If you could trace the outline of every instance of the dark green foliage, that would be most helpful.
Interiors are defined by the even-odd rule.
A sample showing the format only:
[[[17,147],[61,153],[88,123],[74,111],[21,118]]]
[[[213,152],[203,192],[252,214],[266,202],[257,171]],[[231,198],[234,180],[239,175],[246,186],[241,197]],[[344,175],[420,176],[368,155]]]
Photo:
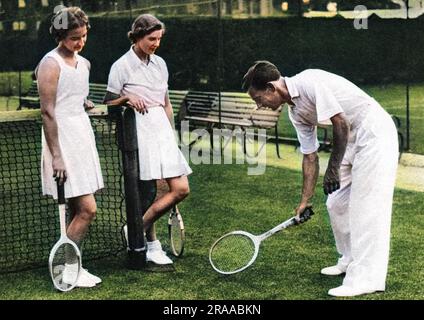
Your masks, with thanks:
[[[241,19],[222,19],[223,41],[223,72],[222,87],[223,91],[240,91],[242,77],[252,63],[259,59],[268,59],[275,63],[285,75],[293,75],[307,68],[320,68],[337,73],[350,79],[356,83],[376,83],[405,82],[409,76],[410,81],[424,81],[424,61],[421,57],[424,50],[424,39],[419,31],[424,29],[424,17],[408,21],[400,19],[380,19],[372,16],[368,22],[368,29],[358,30],[354,28],[353,21],[339,18],[327,19],[271,18]],[[167,32],[157,53],[167,62],[170,73],[170,88],[177,89],[217,90],[221,84],[218,74],[219,22],[217,18],[196,18],[163,18],[167,28]],[[93,17],[87,45],[82,54],[92,62],[91,82],[105,83],[112,63],[129,49],[130,43],[126,36],[132,22],[131,17]],[[2,41],[0,52],[0,61],[8,61],[0,66],[4,70],[17,69],[32,70],[41,57],[56,45],[48,33],[48,22],[44,21],[40,26],[38,42],[15,38]],[[24,48],[32,48],[26,51],[22,54]]]

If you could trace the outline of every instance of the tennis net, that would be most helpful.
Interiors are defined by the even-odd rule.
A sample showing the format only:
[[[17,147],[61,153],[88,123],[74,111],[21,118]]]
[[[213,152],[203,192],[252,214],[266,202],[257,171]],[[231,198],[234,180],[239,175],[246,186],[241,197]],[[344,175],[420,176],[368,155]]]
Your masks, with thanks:
[[[47,265],[50,250],[60,236],[57,203],[50,197],[41,195],[41,179],[40,174],[41,152],[41,128],[42,124],[39,110],[0,112],[0,269],[0,273],[19,271]],[[120,151],[118,147],[116,129],[116,118],[104,114],[90,116],[95,136],[105,184],[105,188],[96,194],[97,209],[97,215],[83,244],[83,254],[84,260],[90,260],[116,254],[125,248],[122,236],[122,227],[125,223],[125,205],[123,189],[123,180]]]

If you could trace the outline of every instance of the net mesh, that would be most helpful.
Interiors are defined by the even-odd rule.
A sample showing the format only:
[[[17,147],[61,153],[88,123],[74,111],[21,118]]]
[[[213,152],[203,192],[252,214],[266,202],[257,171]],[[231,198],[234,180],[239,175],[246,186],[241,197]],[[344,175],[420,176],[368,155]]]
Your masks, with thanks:
[[[0,273],[18,271],[46,265],[51,248],[60,237],[60,233],[57,213],[58,207],[56,202],[50,197],[41,195],[41,179],[40,175],[41,151],[41,119],[39,113],[22,119],[14,119],[19,112],[8,112],[0,114]],[[96,194],[97,210],[96,218],[91,226],[82,248],[84,260],[96,259],[118,253],[124,247],[120,230],[125,223],[125,206],[123,190],[123,178],[121,165],[120,152],[118,148],[116,130],[116,119],[110,116],[102,115],[90,116],[95,135],[97,147],[100,159],[105,188]]]
[[[220,239],[211,249],[210,256],[211,261],[215,268],[225,273],[234,272],[248,265],[255,253],[255,245],[251,238],[241,234],[231,234]]]

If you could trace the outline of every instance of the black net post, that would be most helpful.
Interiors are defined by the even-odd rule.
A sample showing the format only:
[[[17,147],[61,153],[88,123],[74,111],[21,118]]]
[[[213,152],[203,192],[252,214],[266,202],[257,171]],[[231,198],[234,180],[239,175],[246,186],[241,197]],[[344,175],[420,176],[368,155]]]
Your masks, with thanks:
[[[128,268],[137,270],[145,267],[146,263],[146,247],[144,239],[144,231],[142,211],[142,201],[140,196],[139,183],[138,150],[135,114],[133,108],[126,108],[121,117],[118,117],[118,129],[122,154],[125,198],[127,222],[128,234]]]
[[[410,39],[412,39],[408,36],[411,29],[412,28],[409,28],[410,23],[409,16],[409,0],[407,0],[406,3],[406,51],[405,49],[406,55],[406,71],[407,69],[406,76],[406,141],[405,150],[403,151],[408,151],[410,148],[410,67],[409,69],[410,64],[409,60],[411,56],[409,53],[410,47]]]
[[[223,39],[222,4],[222,0],[218,0],[218,8],[217,12],[218,26],[218,79],[218,107],[219,129],[222,130],[222,115],[221,94],[223,86],[222,80],[223,81],[224,66],[223,55],[224,46]],[[223,156],[223,152],[222,137],[220,137],[219,144],[220,152],[222,158]]]

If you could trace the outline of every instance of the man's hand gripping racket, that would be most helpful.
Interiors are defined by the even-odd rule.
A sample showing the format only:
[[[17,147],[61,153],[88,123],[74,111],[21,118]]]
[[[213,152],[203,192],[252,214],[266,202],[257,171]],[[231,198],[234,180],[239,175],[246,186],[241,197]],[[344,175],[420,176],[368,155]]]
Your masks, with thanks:
[[[259,251],[260,243],[267,238],[276,233],[291,226],[298,225],[309,220],[314,213],[311,207],[307,207],[299,217],[293,217],[287,220],[268,231],[260,235],[256,235],[243,231],[234,231],[224,235],[215,242],[212,246],[209,253],[209,260],[214,270],[222,274],[233,274],[244,270],[254,263],[258,255]]]

